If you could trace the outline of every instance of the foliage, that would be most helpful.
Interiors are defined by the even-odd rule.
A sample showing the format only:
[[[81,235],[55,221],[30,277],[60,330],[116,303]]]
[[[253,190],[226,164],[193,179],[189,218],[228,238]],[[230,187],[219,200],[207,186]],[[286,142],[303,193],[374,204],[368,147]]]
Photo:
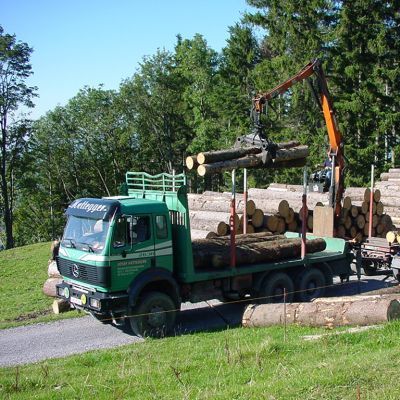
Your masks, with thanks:
[[[400,325],[397,321],[378,329],[355,333],[343,333],[335,335],[339,331],[329,331],[330,335],[311,341],[304,340],[303,335],[327,333],[320,329],[288,327],[286,340],[284,340],[284,327],[250,329],[239,328],[216,332],[190,334],[157,340],[150,340],[110,350],[101,350],[12,368],[2,368],[0,392],[4,399],[56,398],[103,399],[116,398],[173,399],[356,399],[394,400],[399,398],[400,388],[397,375],[399,365],[398,332]]]
[[[374,163],[378,174],[397,160],[396,147],[400,142],[400,62],[399,2],[380,0],[333,1],[329,0],[247,0],[252,8],[241,20],[229,28],[229,36],[225,46],[218,54],[200,33],[188,38],[178,37],[173,51],[159,50],[153,55],[146,56],[131,77],[123,80],[118,91],[85,87],[63,107],[56,107],[33,125],[26,121],[9,130],[10,141],[6,156],[7,162],[6,188],[11,194],[8,209],[15,214],[15,240],[18,245],[55,238],[62,233],[63,210],[76,197],[116,194],[127,170],[132,169],[153,173],[182,171],[185,157],[201,151],[231,147],[238,136],[250,133],[252,128],[250,113],[254,94],[270,90],[288,78],[317,56],[322,61],[344,141],[347,160],[346,184],[363,186],[369,181],[369,164]],[[324,120],[307,82],[295,84],[288,92],[269,102],[266,115],[261,115],[266,135],[276,142],[296,139],[310,147],[308,169],[313,172],[324,160],[329,143]],[[249,181],[252,186],[263,187],[272,182],[301,183],[302,169],[249,171]],[[194,172],[189,172],[189,182],[191,191],[230,189],[230,172],[202,179]],[[32,88],[26,88],[27,102],[34,93]],[[238,171],[238,191],[241,187],[242,172]],[[26,55],[29,59],[30,49],[26,46]],[[30,74],[29,65],[25,73]]]
[[[42,292],[43,285],[47,278],[47,270],[48,260],[50,256],[50,243],[48,242],[2,251],[0,253],[0,329],[27,324],[58,319],[61,318],[77,316],[77,312],[72,312],[61,315],[54,315],[51,306],[53,299],[44,295]]]
[[[0,187],[1,191],[0,204],[0,210],[2,211],[6,235],[6,248],[12,248],[14,245],[13,230],[13,208],[15,199],[14,196],[15,169],[18,158],[18,154],[27,139],[28,135],[27,122],[15,120],[13,125],[11,120],[20,106],[33,107],[32,99],[35,95],[36,87],[29,87],[26,83],[27,78],[32,74],[31,66],[29,61],[32,50],[27,44],[17,41],[15,35],[5,34],[3,29],[0,25],[0,124],[1,128],[0,147]]]

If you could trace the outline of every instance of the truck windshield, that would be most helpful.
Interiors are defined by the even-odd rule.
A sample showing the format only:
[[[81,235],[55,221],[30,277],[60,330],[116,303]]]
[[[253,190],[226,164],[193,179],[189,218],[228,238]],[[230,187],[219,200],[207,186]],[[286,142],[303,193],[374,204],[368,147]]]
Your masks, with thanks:
[[[83,217],[77,217],[72,215],[69,216],[67,224],[65,228],[62,241],[62,245],[66,247],[71,247],[90,252],[101,252],[104,248],[110,222],[100,219],[94,219]]]

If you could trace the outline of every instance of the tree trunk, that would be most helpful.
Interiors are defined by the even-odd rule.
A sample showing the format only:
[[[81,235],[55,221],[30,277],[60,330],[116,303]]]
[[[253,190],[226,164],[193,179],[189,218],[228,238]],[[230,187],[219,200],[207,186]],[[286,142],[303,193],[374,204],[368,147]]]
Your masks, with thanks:
[[[309,303],[273,304],[249,305],[246,309],[243,315],[242,324],[245,327],[254,327],[289,324],[295,324],[309,326],[320,326],[329,327],[355,325],[363,326],[381,323],[400,318],[400,304],[397,300],[381,298],[377,299],[351,300],[348,298],[343,301],[338,300],[330,301],[332,299],[320,299],[321,301]]]
[[[58,314],[69,311],[71,310],[70,305],[68,301],[63,299],[55,299],[53,302],[52,306],[54,314]]]
[[[245,147],[241,148],[233,148],[216,151],[202,152],[197,155],[197,161],[200,165],[236,159],[244,157],[248,155],[252,155],[261,153],[261,148],[257,147]]]
[[[226,170],[230,170],[238,168],[281,168],[300,167],[305,165],[308,154],[308,146],[299,146],[288,149],[281,149],[277,151],[275,160],[264,164],[262,158],[262,154],[253,155],[240,158],[216,162],[209,164],[201,164],[197,170],[200,177],[210,173],[220,172]]]
[[[192,228],[198,230],[202,230],[211,231],[223,236],[227,234],[230,218],[230,214],[228,213],[217,212],[207,211],[190,211],[189,215],[190,219],[190,223]],[[235,224],[237,230],[239,226],[239,218],[237,214],[235,214]]]
[[[190,170],[191,170],[198,167],[199,163],[197,161],[197,157],[195,156],[190,156],[186,157],[186,167]]]
[[[301,239],[283,239],[285,240],[280,240],[263,243],[255,243],[239,245],[236,248],[236,261],[237,265],[262,263],[288,259],[300,256],[301,250]],[[223,252],[215,253],[212,257],[212,265],[215,267],[228,267],[230,264],[230,254],[228,250]],[[322,239],[316,239],[312,240],[307,240],[307,253],[312,253],[322,251],[326,248],[326,242]]]
[[[43,293],[48,296],[52,297],[56,297],[57,296],[56,289],[56,284],[58,284],[62,282],[62,278],[48,278],[45,282],[43,286]]]
[[[1,180],[0,184],[3,203],[3,218],[5,227],[6,237],[6,248],[9,249],[14,247],[13,228],[13,218],[12,211],[10,205],[9,193],[8,188],[6,174],[6,161],[7,153],[6,149],[7,139],[7,132],[6,127],[7,121],[5,116],[2,116],[1,125],[2,134],[1,149],[1,167],[0,176]]]

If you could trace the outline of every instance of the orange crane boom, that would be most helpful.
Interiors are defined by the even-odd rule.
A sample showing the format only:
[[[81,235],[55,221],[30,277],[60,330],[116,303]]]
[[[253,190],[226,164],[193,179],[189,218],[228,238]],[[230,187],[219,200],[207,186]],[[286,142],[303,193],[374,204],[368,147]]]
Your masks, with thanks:
[[[343,139],[337,124],[332,101],[329,92],[325,75],[320,60],[314,60],[308,64],[296,74],[271,90],[267,92],[258,94],[253,98],[253,111],[258,115],[257,120],[259,122],[259,116],[263,111],[265,104],[274,98],[284,93],[295,84],[313,76],[316,78],[317,88],[311,84],[312,91],[323,114],[327,129],[330,147],[330,154],[333,158],[332,169],[334,173],[335,183],[335,191],[331,195],[330,205],[335,208],[335,214],[338,215],[341,207],[341,201],[344,190],[344,177],[345,161],[343,151]]]

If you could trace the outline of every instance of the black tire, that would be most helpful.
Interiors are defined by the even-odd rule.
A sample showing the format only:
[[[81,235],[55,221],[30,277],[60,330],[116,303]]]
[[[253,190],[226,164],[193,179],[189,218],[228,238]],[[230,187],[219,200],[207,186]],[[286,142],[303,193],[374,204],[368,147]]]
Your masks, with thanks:
[[[135,335],[143,337],[147,336],[160,338],[168,334],[172,329],[175,323],[176,313],[176,306],[171,297],[164,293],[155,291],[152,291],[144,294],[139,300],[136,306],[132,309],[128,318],[132,331]]]
[[[326,289],[326,281],[325,277],[323,273],[320,269],[316,268],[308,268],[301,272],[298,276],[296,280],[296,297],[297,301],[302,302],[308,302],[313,299],[319,297],[323,297],[325,293]]]
[[[375,264],[373,263],[363,263],[362,268],[365,276],[372,276],[376,274],[377,268]]]
[[[294,289],[294,284],[292,280],[289,275],[283,272],[276,272],[268,275],[263,281],[260,288],[259,293],[259,298],[258,302],[262,304],[271,303],[280,303],[284,302],[284,289],[286,289],[286,302],[292,302]]]

